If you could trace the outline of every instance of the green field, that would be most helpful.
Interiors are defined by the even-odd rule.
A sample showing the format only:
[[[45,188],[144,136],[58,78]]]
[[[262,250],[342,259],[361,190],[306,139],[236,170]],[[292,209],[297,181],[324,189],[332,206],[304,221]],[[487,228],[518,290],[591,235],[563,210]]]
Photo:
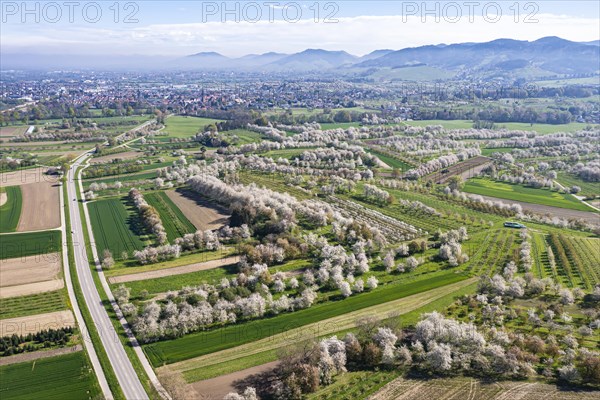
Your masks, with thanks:
[[[207,125],[218,121],[220,120],[187,116],[171,116],[164,121],[166,125],[163,132],[160,133],[169,132],[167,137],[180,138],[189,138],[193,136],[201,130]]]
[[[100,389],[84,351],[27,362],[0,367],[0,396],[3,400],[22,399],[51,399],[62,400],[66,399],[73,400],[79,399],[84,400],[96,398],[101,395]]]
[[[233,248],[223,247],[222,249],[211,251],[206,251],[184,254],[178,258],[160,262],[154,264],[140,265],[135,260],[117,260],[114,267],[104,273],[107,277],[146,272],[151,271],[171,268],[218,259],[226,257],[233,253]]]
[[[98,183],[105,183],[109,184],[118,181],[122,182],[142,180],[153,179],[158,176],[156,171],[149,172],[143,172],[135,174],[118,175],[112,176],[108,178],[96,179],[82,180],[85,189],[89,188],[90,185],[95,182]]]
[[[102,254],[105,249],[109,249],[115,258],[119,258],[122,251],[126,251],[131,254],[134,250],[141,250],[144,246],[142,239],[145,233],[137,214],[132,206],[127,208],[121,199],[112,198],[110,199],[100,200],[89,203],[88,205],[93,232],[98,254]]]
[[[341,128],[342,129],[346,129],[352,127],[359,127],[361,123],[357,122],[349,122],[337,123],[333,122],[335,123],[321,123],[322,130],[328,130]]]
[[[182,371],[185,379],[188,383],[208,379],[277,360],[280,348],[286,345],[285,336],[282,341],[273,336],[269,342],[243,345],[230,351],[218,352],[205,357],[185,363],[174,368]],[[404,329],[413,326],[420,320],[420,316],[424,313],[445,308],[459,297],[465,294],[471,294],[475,292],[477,284],[473,283],[456,290],[448,290],[447,286],[443,286],[430,291],[417,294],[415,299],[412,295],[390,303],[383,303],[376,308],[380,310],[379,315],[386,314],[389,309],[395,308],[397,313],[393,318],[400,321]],[[359,315],[364,315],[364,311],[359,310],[356,314],[352,312],[335,318],[335,322],[331,320],[323,321],[325,328],[334,327],[337,332],[325,331],[319,331],[310,325],[305,328],[307,332],[315,333],[321,338],[335,335],[341,339],[346,333],[355,331],[353,324]],[[276,341],[282,346],[273,348],[272,344]],[[293,331],[287,331],[287,335],[295,337]],[[413,309],[415,303],[424,305]],[[448,292],[439,298],[439,294]],[[434,297],[438,297],[435,301],[430,299]],[[270,350],[261,351],[265,347]],[[235,358],[231,356],[235,352]]]
[[[24,296],[7,298],[0,299],[0,319],[14,318],[40,314],[68,309],[66,291],[63,289],[55,291],[42,293]]]
[[[378,152],[370,149],[366,149],[367,152],[376,156],[382,161],[392,168],[396,168],[402,171],[406,171],[414,167],[405,162],[384,154]]]
[[[53,230],[51,231],[46,231],[26,233],[22,233],[4,234],[0,236],[0,259],[23,257],[41,254],[60,252],[61,248],[61,235],[59,230]]]
[[[218,282],[225,277],[230,277],[236,274],[238,271],[237,265],[233,264],[212,269],[177,275],[167,276],[153,279],[129,282],[124,285],[130,288],[132,297],[137,297],[142,290],[146,290],[152,295],[166,292],[172,290],[177,291],[186,286],[192,285],[199,285],[203,283],[214,283]]]
[[[600,196],[600,182],[587,182],[574,175],[564,172],[560,172],[558,175],[557,181],[564,186],[569,188],[573,186],[578,186],[582,189],[580,193],[577,194],[581,196],[592,197]]]
[[[329,301],[315,305],[310,308],[269,318],[251,321],[209,331],[191,334],[179,339],[154,343],[145,345],[144,349],[151,363],[156,367],[165,364],[177,362],[237,346],[267,337],[322,320],[345,314],[349,312],[399,299],[414,294],[446,285],[466,279],[466,275],[457,274],[453,271],[446,271],[433,276],[429,275],[408,285],[402,283],[385,285],[371,292],[359,294],[340,301]]]
[[[196,230],[195,226],[190,222],[176,205],[171,200],[164,191],[159,191],[161,192],[149,193],[144,196],[145,200],[158,211],[166,231],[169,242],[173,242],[177,238],[183,237],[186,233],[194,233]]]
[[[22,194],[19,186],[11,186],[7,187],[0,187],[0,193],[5,192],[7,197],[6,203],[0,206],[0,233],[13,232],[16,230],[21,215],[22,203]]]
[[[464,189],[465,192],[482,195],[523,202],[564,208],[583,211],[595,211],[579,201],[571,195],[563,194],[545,189],[538,189],[527,187],[521,185],[492,181],[487,179],[477,178],[472,178],[466,182]]]
[[[541,134],[546,134],[558,132],[574,132],[585,128],[590,124],[571,122],[573,123],[559,125],[551,124],[533,124],[525,123],[509,122],[507,123],[496,123],[496,129],[500,129],[505,128],[511,130],[536,131]],[[473,127],[473,121],[469,120],[417,120],[404,122],[408,125],[415,126],[441,125],[446,129],[468,129]]]
[[[220,132],[226,136],[236,135],[239,139],[238,144],[241,145],[251,143],[259,143],[262,139],[261,133],[251,131],[246,129],[236,129],[234,130]]]

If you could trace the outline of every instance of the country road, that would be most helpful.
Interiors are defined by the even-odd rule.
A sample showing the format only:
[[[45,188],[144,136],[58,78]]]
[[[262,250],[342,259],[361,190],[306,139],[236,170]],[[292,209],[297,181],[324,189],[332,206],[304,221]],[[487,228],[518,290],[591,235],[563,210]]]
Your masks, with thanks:
[[[149,398],[144,389],[129,359],[114,327],[106,311],[94,282],[87,253],[82,222],[76,195],[77,191],[76,171],[81,166],[80,161],[87,156],[84,156],[73,163],[69,169],[67,183],[67,199],[70,203],[69,211],[71,222],[74,247],[76,269],[85,301],[90,312],[93,322],[97,329],[111,365],[115,372],[119,385],[127,399],[140,400]]]

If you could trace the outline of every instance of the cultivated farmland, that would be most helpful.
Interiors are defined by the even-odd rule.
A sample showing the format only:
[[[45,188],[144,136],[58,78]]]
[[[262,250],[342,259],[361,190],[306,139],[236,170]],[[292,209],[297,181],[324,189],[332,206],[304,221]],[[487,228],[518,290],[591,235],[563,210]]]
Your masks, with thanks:
[[[162,192],[151,193],[146,195],[145,198],[149,205],[153,206],[159,213],[169,241],[173,241],[177,238],[183,237],[186,233],[192,233],[196,231],[195,227],[181,211],[166,192],[160,191]],[[194,214],[201,214],[199,211]]]
[[[66,310],[28,316],[5,319],[0,320],[0,337],[15,335],[26,335],[30,333],[36,333],[44,330],[53,329],[58,329],[64,327],[75,327],[75,320],[73,314],[70,310]]]
[[[51,182],[39,182],[41,183],[28,184],[21,187],[23,200],[22,213],[17,230],[20,232],[34,231],[57,228],[60,226],[59,198],[59,185]]]
[[[116,258],[124,251],[130,253],[136,250],[141,250],[144,245],[142,238],[144,235],[143,228],[135,210],[131,207],[126,207],[122,199],[112,198],[88,203],[88,206],[95,242],[100,255],[105,249],[109,249]]]
[[[0,367],[0,390],[3,400],[29,399],[33,398],[42,399],[79,399],[83,400],[97,397],[100,392],[97,382],[86,356],[85,352],[80,351],[70,354]]]
[[[60,231],[56,230],[48,231],[25,233],[4,234],[0,236],[0,259],[5,259],[31,256],[41,254],[55,253],[61,249],[61,239]]]
[[[21,215],[22,203],[22,194],[20,186],[10,186],[8,187],[2,187],[0,195],[3,200],[0,205],[0,233],[13,232],[16,230]]]
[[[166,195],[183,214],[185,218],[191,222],[196,229],[203,231],[209,229],[217,229],[226,223],[228,216],[223,209],[216,206],[200,196],[190,191],[178,191],[167,191]]]
[[[536,204],[570,209],[582,211],[595,211],[570,195],[553,192],[547,189],[538,189],[527,187],[520,185],[501,182],[495,182],[490,180],[477,178],[469,180],[466,184],[464,190],[466,192],[487,196]]]
[[[483,382],[478,380],[463,378],[431,379],[430,380],[398,378],[388,384],[370,398],[374,400],[426,400],[434,398],[442,400],[457,399],[497,400],[506,399],[557,400],[590,400],[599,398],[598,392],[586,390],[571,390],[548,384],[528,382]],[[330,398],[340,399],[344,397],[334,396]]]
[[[168,137],[179,138],[190,138],[203,129],[206,126],[219,120],[216,120],[204,118],[183,116],[174,116],[166,119],[166,124],[164,132],[168,133]]]
[[[58,290],[54,291],[24,296],[5,298],[0,299],[0,319],[3,319],[29,316],[68,309],[66,290]]]
[[[47,255],[27,257],[3,260],[0,261],[0,298],[12,297],[43,292],[56,290],[63,287],[63,280],[58,277],[61,270],[61,258],[59,252]]]
[[[217,351],[237,346],[264,338],[275,333],[281,333],[293,328],[298,328],[305,325],[360,309],[380,304],[431,289],[466,279],[464,276],[450,272],[412,282],[410,285],[389,285],[373,292],[363,294],[349,298],[344,301],[322,303],[309,309],[281,315],[274,318],[247,322],[243,326],[237,325],[214,330],[206,333],[191,334],[180,339],[149,344],[145,346],[145,351],[154,366],[181,361]],[[198,342],[202,340],[203,346],[195,346]],[[229,341],[223,342],[223,337],[228,337]],[[239,334],[245,331],[249,334]]]

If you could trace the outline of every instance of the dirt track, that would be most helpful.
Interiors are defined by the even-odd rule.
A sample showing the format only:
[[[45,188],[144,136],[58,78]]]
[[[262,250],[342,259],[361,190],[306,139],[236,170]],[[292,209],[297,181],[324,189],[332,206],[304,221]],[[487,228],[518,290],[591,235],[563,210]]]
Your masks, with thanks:
[[[115,284],[135,281],[160,278],[163,277],[183,274],[217,268],[239,262],[239,255],[225,258],[213,260],[205,262],[186,265],[179,267],[170,268],[139,273],[112,277],[108,279],[111,284]]]
[[[591,212],[575,210],[543,205],[503,199],[487,196],[480,196],[485,199],[493,201],[499,201],[506,204],[520,204],[524,210],[530,211],[539,214],[548,214],[553,217],[555,216],[560,218],[567,219],[573,218],[586,220],[589,223],[600,226],[600,214]]]
[[[47,182],[23,185],[21,188],[22,192],[23,203],[21,215],[17,229],[18,232],[52,229],[60,227],[59,190],[59,185]]]
[[[0,193],[0,206],[4,205],[7,202],[8,198],[6,193],[5,192],[1,192],[3,193]]]
[[[233,373],[202,381],[196,382],[190,385],[202,400],[220,400],[226,395],[231,392],[239,392],[243,391],[242,387],[236,387],[236,383],[255,375],[267,372],[275,368],[279,362],[277,361],[239,371]]]
[[[71,327],[75,326],[74,314],[69,310],[62,311],[15,318],[0,320],[0,337],[7,336],[14,334],[20,335],[22,334],[35,333],[45,329],[56,329],[69,326]]]
[[[223,211],[213,205],[190,192],[184,192],[171,190],[166,192],[167,196],[172,200],[194,226],[201,231],[217,229],[225,224],[229,216]]]
[[[83,350],[83,346],[79,344],[74,346],[69,347],[65,347],[48,350],[41,350],[33,352],[24,353],[7,357],[0,358],[0,366],[8,365],[25,362],[31,361],[39,359],[51,357],[77,352]]]

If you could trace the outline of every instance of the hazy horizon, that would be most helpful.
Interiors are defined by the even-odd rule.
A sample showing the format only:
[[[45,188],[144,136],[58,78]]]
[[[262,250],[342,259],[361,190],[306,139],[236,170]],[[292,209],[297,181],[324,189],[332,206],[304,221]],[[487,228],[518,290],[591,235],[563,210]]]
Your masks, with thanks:
[[[262,3],[243,3],[229,2],[221,9],[221,3],[174,2],[167,4],[143,1],[134,3],[135,7],[125,9],[125,3],[119,3],[119,13],[103,2],[96,11],[93,7],[83,8],[92,3],[82,3],[81,9],[52,8],[52,2],[29,3],[31,14],[18,3],[2,2],[2,34],[0,50],[2,54],[77,55],[182,57],[191,54],[214,51],[233,58],[245,55],[272,52],[291,54],[310,48],[329,50],[344,50],[359,57],[379,49],[398,49],[444,43],[483,42],[504,38],[529,41],[548,36],[556,36],[577,42],[598,40],[600,6],[595,2],[571,2],[568,6],[551,2],[537,2],[533,8],[519,2],[519,12],[506,3],[496,10],[492,3],[483,3],[477,8],[452,8],[448,2],[426,2],[422,10],[420,2],[369,2],[369,6],[350,1],[311,3],[303,2],[283,2],[278,6],[266,6]],[[256,4],[256,8],[244,8],[249,4]]]

